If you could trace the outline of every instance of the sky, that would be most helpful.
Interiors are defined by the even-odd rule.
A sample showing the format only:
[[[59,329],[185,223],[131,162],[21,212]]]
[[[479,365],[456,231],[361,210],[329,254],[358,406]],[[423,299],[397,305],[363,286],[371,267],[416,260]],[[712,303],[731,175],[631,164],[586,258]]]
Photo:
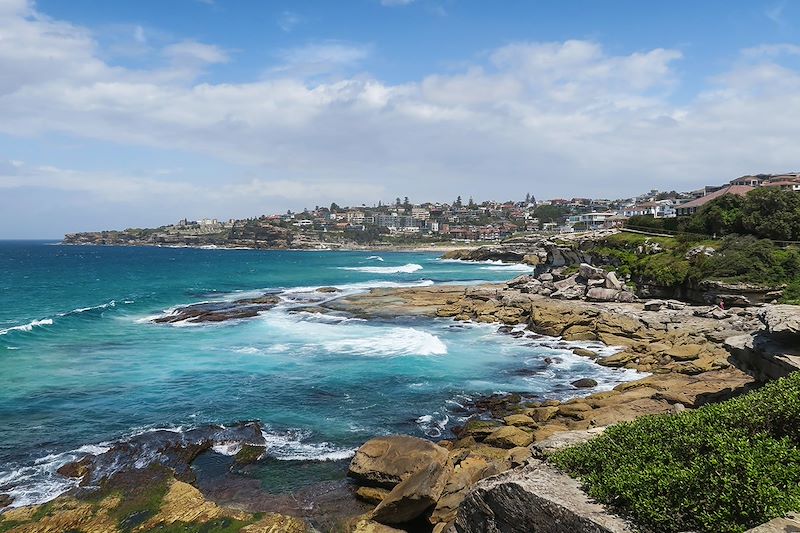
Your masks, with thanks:
[[[451,201],[457,196],[497,200],[566,197],[630,197],[651,189],[690,190],[750,173],[800,171],[800,2],[789,0],[607,0],[291,0],[0,0],[0,238],[58,238],[67,232],[159,226],[185,218],[241,218],[326,205],[369,205],[408,196],[412,202]]]

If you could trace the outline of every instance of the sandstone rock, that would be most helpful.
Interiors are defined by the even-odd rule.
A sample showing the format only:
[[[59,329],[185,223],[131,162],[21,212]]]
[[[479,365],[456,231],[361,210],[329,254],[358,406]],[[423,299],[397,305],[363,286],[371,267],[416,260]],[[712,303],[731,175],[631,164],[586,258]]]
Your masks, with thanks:
[[[586,292],[586,296],[587,300],[603,302],[614,301],[620,293],[620,290],[597,287],[593,287]]]
[[[574,418],[582,420],[584,417],[586,412],[592,409],[589,405],[583,402],[573,402],[575,403],[562,404],[558,409],[558,414],[565,417]]]
[[[401,435],[373,438],[358,449],[350,464],[348,475],[362,482],[388,487],[392,487],[408,478],[414,473],[433,464],[444,465],[447,460],[448,454],[447,450],[423,439]]]
[[[616,298],[616,302],[627,303],[632,303],[638,301],[636,295],[631,292],[624,290],[619,292]]]
[[[586,494],[581,491],[577,481],[542,463],[519,468],[481,481],[462,503],[455,524],[456,532],[463,533],[630,533],[634,530],[625,521],[609,513],[600,505],[592,502]]]
[[[597,353],[591,350],[582,348],[576,348],[571,351],[576,355],[593,359],[597,359],[598,355]]]
[[[397,529],[365,518],[358,521],[352,529],[352,533],[405,533],[405,530]]]
[[[377,505],[384,500],[390,491],[384,488],[363,486],[358,488],[356,491],[356,496],[363,501]]]
[[[522,430],[513,426],[503,426],[496,430],[486,437],[484,442],[489,445],[501,448],[509,448],[522,447],[530,445],[533,439],[531,433]]]
[[[601,434],[605,429],[605,427],[599,427],[586,430],[581,430],[565,431],[557,433],[545,439],[535,442],[532,447],[538,454],[546,456],[565,448],[583,443]]]
[[[685,309],[686,305],[685,303],[675,300],[668,300],[666,303],[667,308],[671,310],[681,310]]]
[[[482,440],[502,425],[498,422],[493,420],[488,421],[484,420],[469,420],[458,432],[458,436],[462,439],[466,437],[472,437],[476,440]]]
[[[688,361],[698,359],[702,350],[702,346],[695,344],[687,344],[675,346],[665,352],[666,355],[677,361]]]
[[[506,285],[510,287],[519,287],[527,284],[534,280],[535,280],[534,276],[527,274],[523,274],[507,282]]]
[[[259,521],[240,529],[241,533],[311,533],[312,529],[302,520],[298,518],[274,513],[269,513]]]
[[[336,293],[341,291],[336,287],[329,286],[327,287],[320,287],[316,289],[317,292],[324,293]]]
[[[437,462],[430,462],[427,466],[417,471],[398,484],[371,513],[371,518],[378,522],[386,524],[398,524],[411,521],[436,504],[442,494],[449,475],[450,470],[444,464]]]
[[[512,467],[517,467],[526,464],[528,460],[532,457],[532,453],[530,447],[516,447],[509,450],[508,455],[508,461]]]
[[[549,420],[555,416],[558,411],[558,406],[545,406],[543,407],[535,408],[528,411],[529,416],[537,423],[543,423]]]
[[[244,444],[240,450],[234,455],[234,462],[239,465],[251,464],[258,461],[265,455],[266,447],[262,446],[257,446],[246,444]]]
[[[0,509],[1,509],[10,505],[13,501],[13,500],[10,495],[6,494],[0,494]]]
[[[538,280],[541,282],[552,282],[554,278],[551,272],[546,272],[544,273],[543,273],[538,276]]]
[[[532,426],[537,425],[533,418],[524,414],[515,414],[507,416],[503,419],[506,424],[510,426]]]
[[[638,357],[636,353],[628,351],[623,351],[606,357],[597,359],[598,364],[610,367],[621,367],[637,358]]]
[[[485,458],[474,455],[470,455],[456,465],[448,478],[445,487],[430,518],[430,523],[445,523],[454,521],[458,507],[474,483],[484,478],[498,473],[497,467]]]
[[[597,386],[597,381],[593,379],[589,378],[583,378],[572,382],[571,385],[577,388],[592,388]]]

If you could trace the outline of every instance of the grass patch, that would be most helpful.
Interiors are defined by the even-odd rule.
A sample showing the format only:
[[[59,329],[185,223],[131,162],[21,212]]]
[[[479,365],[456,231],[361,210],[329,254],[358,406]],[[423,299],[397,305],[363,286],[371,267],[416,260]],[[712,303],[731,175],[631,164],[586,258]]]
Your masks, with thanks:
[[[741,532],[800,507],[800,371],[741,397],[680,414],[651,416],[609,428],[603,435],[584,444],[558,452],[550,460],[583,482],[584,487],[591,496],[613,507],[622,514],[631,518],[645,531],[669,533],[683,531],[721,532]]]

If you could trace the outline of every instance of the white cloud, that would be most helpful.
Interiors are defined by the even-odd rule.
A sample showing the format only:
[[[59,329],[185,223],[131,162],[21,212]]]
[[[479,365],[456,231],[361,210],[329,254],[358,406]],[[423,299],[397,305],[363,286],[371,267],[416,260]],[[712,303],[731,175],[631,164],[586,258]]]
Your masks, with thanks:
[[[347,75],[370,58],[371,46],[338,42],[315,43],[278,53],[281,62],[265,79],[233,83],[198,81],[205,66],[231,60],[225,51],[212,45],[183,40],[160,49],[169,64],[144,71],[115,67],[103,60],[90,30],[28,12],[25,2],[0,4],[0,72],[0,134],[33,137],[53,133],[132,146],[194,153],[199,161],[213,159],[228,162],[232,172],[215,187],[152,172],[134,179],[127,168],[108,169],[112,179],[95,173],[41,172],[3,178],[6,192],[34,182],[41,188],[96,191],[109,201],[121,202],[115,189],[147,206],[139,191],[160,191],[161,200],[214,206],[223,197],[235,216],[238,202],[263,209],[281,203],[322,203],[326,195],[341,203],[384,200],[408,194],[419,199],[452,199],[456,194],[510,199],[530,191],[538,196],[614,196],[657,187],[684,189],[728,179],[748,172],[789,170],[797,165],[796,142],[800,129],[800,72],[783,62],[786,54],[797,54],[796,45],[776,44],[750,49],[728,70],[715,73],[703,90],[675,104],[670,93],[682,83],[677,68],[682,52],[663,48],[612,54],[595,41],[517,42],[498,48],[456,72],[437,73],[404,83],[389,83],[365,74]]]
[[[278,18],[277,23],[281,30],[287,33],[293,31],[296,26],[302,22],[302,17],[296,13],[288,10],[284,10]]]
[[[298,47],[280,50],[277,55],[282,64],[272,69],[273,73],[277,72],[284,76],[305,77],[335,72],[358,65],[369,57],[371,53],[371,46],[353,44],[339,41],[328,41],[319,43],[313,43]]]

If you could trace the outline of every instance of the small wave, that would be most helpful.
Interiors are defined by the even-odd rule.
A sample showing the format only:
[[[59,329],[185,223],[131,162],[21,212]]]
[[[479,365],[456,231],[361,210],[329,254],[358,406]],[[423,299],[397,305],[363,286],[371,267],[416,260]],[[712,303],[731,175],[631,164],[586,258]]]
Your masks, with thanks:
[[[341,339],[324,342],[322,347],[331,352],[357,355],[380,356],[418,355],[423,356],[447,354],[448,349],[445,343],[435,335],[412,328],[393,328],[378,335]]]
[[[450,419],[448,415],[440,413],[438,411],[431,414],[421,416],[415,421],[422,430],[426,436],[433,438],[441,437]]]
[[[384,259],[381,257],[376,255],[374,256],[370,256],[365,259],[370,260],[374,260],[382,262],[384,262]]]
[[[72,315],[79,314],[91,311],[116,307],[116,300],[112,300],[106,303],[88,307],[77,308],[65,313],[59,313],[58,317],[59,316],[64,317]]]
[[[39,327],[51,325],[54,323],[53,319],[48,318],[46,319],[38,320],[34,320],[26,324],[11,327],[3,329],[0,329],[0,335],[5,335],[13,331],[21,331],[28,332],[32,331],[34,327]]]
[[[279,460],[290,461],[334,461],[348,459],[356,453],[354,448],[340,448],[328,442],[320,442],[316,443],[304,442],[310,435],[310,431],[290,430],[282,433],[262,431],[267,447],[267,455]]]
[[[415,263],[410,263],[402,266],[396,266],[376,267],[372,266],[354,267],[339,267],[340,269],[345,270],[364,272],[368,273],[383,274],[413,273],[423,269],[423,266]]]

